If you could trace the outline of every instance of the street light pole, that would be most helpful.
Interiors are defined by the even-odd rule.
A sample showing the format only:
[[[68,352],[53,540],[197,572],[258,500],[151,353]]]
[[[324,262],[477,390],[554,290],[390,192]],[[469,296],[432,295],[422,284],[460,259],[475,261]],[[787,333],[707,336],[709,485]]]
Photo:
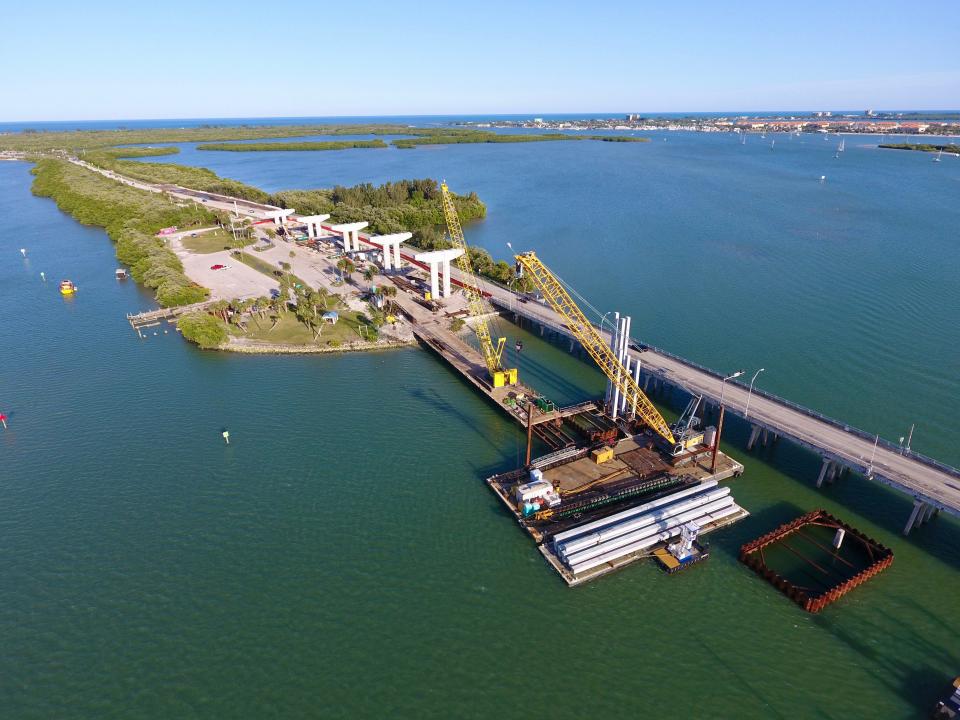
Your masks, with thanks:
[[[754,375],[751,381],[749,388],[748,397],[745,409],[744,419],[747,419],[749,410],[750,403],[752,395],[752,391],[756,380],[759,374],[763,372],[766,368],[760,368]]]
[[[599,332],[602,337],[603,325],[603,324],[606,318],[612,311],[607,311],[602,317],[599,326]]]
[[[719,404],[720,407],[723,407],[723,401],[725,385],[726,381],[742,376],[746,371],[741,369],[737,371],[729,376],[723,378],[721,385],[721,390]]]
[[[720,441],[722,433],[725,410],[723,403],[723,396],[726,381],[740,376],[744,374],[745,370],[739,370],[729,376],[723,378],[721,385],[721,390],[719,406],[719,412],[717,424],[717,430],[713,446],[711,466],[711,472],[715,472]]]

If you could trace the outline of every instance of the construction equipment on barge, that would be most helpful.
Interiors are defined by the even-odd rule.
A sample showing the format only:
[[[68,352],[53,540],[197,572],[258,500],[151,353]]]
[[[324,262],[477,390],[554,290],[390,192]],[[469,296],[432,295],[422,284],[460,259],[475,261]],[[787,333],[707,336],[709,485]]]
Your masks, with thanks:
[[[453,199],[447,185],[444,181],[441,185],[441,194],[443,210],[449,237],[455,248],[463,251],[456,261],[462,276],[463,291],[467,298],[473,327],[493,386],[500,387],[517,384],[518,377],[517,368],[503,368],[502,357],[506,338],[500,337],[494,342],[491,335],[487,318],[488,312],[484,306],[479,284],[470,259],[469,249],[466,243]]]
[[[559,280],[537,257],[533,250],[515,255],[518,275],[526,273],[555,312],[562,316],[567,326],[600,369],[627,399],[628,405],[636,405],[638,415],[668,446],[672,452],[683,452],[685,448],[677,446],[676,439],[670,427],[646,396],[631,375],[580,309]]]

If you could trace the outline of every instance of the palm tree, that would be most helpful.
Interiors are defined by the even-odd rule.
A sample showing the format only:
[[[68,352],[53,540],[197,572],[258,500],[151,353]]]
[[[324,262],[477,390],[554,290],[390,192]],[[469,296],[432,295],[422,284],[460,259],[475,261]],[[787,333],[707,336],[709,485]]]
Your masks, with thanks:
[[[229,302],[224,300],[220,300],[210,305],[209,311],[217,315],[222,321],[227,322],[228,321],[227,310],[229,307]]]

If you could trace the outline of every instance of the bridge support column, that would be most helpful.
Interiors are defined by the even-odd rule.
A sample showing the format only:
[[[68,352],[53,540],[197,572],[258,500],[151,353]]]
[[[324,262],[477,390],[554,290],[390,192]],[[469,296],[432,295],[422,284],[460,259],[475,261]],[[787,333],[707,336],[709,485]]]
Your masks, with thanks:
[[[760,426],[756,425],[751,425],[751,431],[746,448],[749,452],[753,447],[757,439],[760,434],[761,430]]]
[[[769,444],[768,443],[769,434],[767,429],[763,429],[762,434],[762,446],[765,447]]]
[[[824,457],[822,464],[821,469],[816,482],[816,487],[820,488],[828,471],[829,471],[833,463],[830,459]]]
[[[910,531],[918,524],[917,521],[921,513],[924,512],[925,504],[918,499],[914,501],[914,506],[902,534],[905,536],[909,535]]]
[[[643,389],[646,395],[649,391],[649,387],[651,379],[651,377],[648,373],[644,382]]]
[[[828,471],[826,480],[831,485],[839,476],[839,467],[836,462],[831,462],[830,467]]]

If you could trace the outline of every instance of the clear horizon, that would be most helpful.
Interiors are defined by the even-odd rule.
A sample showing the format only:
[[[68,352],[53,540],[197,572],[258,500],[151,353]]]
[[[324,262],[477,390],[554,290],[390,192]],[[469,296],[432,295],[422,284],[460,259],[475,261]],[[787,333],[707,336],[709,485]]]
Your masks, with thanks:
[[[498,112],[406,114],[334,115],[307,115],[285,116],[280,115],[246,116],[197,116],[73,118],[58,120],[33,118],[20,120],[0,120],[0,126],[7,125],[97,123],[200,121],[218,121],[261,120],[266,121],[289,120],[341,120],[399,118],[492,117],[569,117],[589,115],[598,119],[606,119],[630,113],[653,116],[664,115],[701,115],[732,116],[797,115],[809,114],[820,111],[829,111],[840,117],[843,113],[863,114],[866,109],[836,109],[832,108],[747,110],[659,111],[629,110],[574,112],[548,112],[540,111],[518,112]],[[869,108],[878,113],[927,113],[960,114],[960,109],[940,108],[906,108],[884,109]]]
[[[960,3],[938,0],[923,5],[923,14],[933,22],[904,22],[901,5],[888,0],[842,4],[813,0],[800,8],[775,7],[749,0],[732,9],[694,0],[681,7],[611,3],[600,12],[585,15],[580,4],[562,0],[550,4],[489,2],[481,13],[427,0],[414,11],[377,0],[362,0],[347,7],[316,7],[298,0],[279,0],[266,15],[261,6],[245,0],[232,4],[199,5],[173,0],[164,6],[163,23],[149,10],[109,1],[89,7],[51,1],[12,7],[6,12],[7,28],[39,28],[42,32],[8,33],[0,50],[0,65],[13,69],[2,80],[9,102],[0,119],[4,123],[248,118],[521,115],[532,106],[534,115],[595,114],[598,108],[624,107],[623,112],[670,113],[715,113],[714,108],[817,109],[849,108],[937,110],[960,95],[960,60],[954,29],[960,25]]]

